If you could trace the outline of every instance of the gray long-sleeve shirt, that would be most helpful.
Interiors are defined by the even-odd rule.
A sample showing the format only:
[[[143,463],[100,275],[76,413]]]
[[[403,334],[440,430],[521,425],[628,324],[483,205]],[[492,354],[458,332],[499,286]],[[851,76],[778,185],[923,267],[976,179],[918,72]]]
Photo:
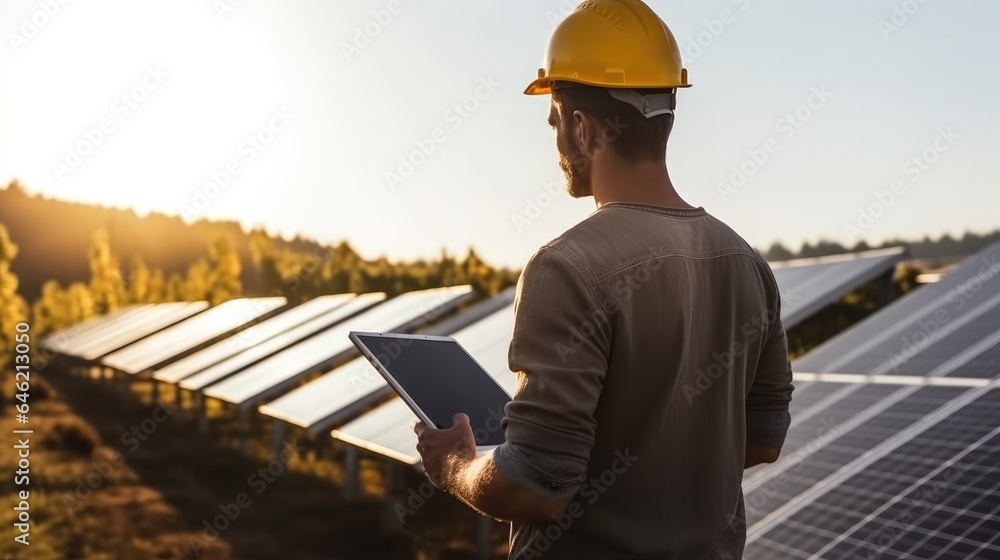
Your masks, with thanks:
[[[528,263],[519,282],[508,366],[519,376],[516,392],[503,421],[507,442],[494,451],[493,460],[504,475],[538,492],[575,498],[565,513],[550,524],[513,524],[511,538],[511,558],[650,558],[663,559],[740,558],[745,540],[741,484],[746,444],[780,448],[788,428],[792,377],[780,315],[779,293],[769,266],[738,234],[700,208],[686,211],[631,203],[610,203],[538,251]]]

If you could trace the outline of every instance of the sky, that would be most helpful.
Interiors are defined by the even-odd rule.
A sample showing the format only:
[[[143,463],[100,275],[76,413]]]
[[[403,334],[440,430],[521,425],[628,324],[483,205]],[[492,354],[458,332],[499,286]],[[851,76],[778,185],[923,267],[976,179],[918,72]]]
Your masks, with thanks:
[[[345,238],[366,257],[423,258],[445,249],[461,255],[471,246],[491,264],[520,267],[537,248],[595,211],[593,200],[569,198],[558,165],[553,132],[546,123],[549,97],[522,95],[541,65],[550,32],[578,2],[555,0],[484,2],[381,0],[173,0],[165,3],[122,0],[13,0],[0,3],[0,186],[16,178],[29,193],[185,217],[233,220],[286,237],[299,234],[333,244]],[[693,87],[679,92],[676,122],[666,156],[672,179],[683,197],[727,222],[756,247],[828,239],[845,244],[998,229],[1000,158],[1000,33],[1000,3],[985,0],[650,0],[678,40]]]

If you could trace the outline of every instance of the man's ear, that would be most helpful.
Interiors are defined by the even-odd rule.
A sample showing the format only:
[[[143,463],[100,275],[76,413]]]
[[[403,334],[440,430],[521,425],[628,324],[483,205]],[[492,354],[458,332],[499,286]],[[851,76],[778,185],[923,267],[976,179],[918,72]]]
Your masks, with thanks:
[[[592,117],[584,112],[577,110],[572,115],[574,125],[571,133],[575,135],[581,149],[586,155],[591,156],[591,146],[599,131],[595,125]]]

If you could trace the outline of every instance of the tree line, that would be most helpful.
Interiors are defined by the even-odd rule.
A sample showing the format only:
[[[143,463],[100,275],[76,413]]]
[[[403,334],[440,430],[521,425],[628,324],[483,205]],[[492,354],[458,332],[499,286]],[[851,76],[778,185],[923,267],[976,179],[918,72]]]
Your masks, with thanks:
[[[19,249],[0,223],[0,364],[8,364],[11,357],[16,323],[29,321],[35,339],[47,333],[63,329],[92,317],[132,304],[207,300],[212,306],[237,297],[284,296],[295,304],[323,294],[385,292],[391,296],[414,290],[469,284],[485,295],[493,295],[516,282],[519,272],[491,267],[470,248],[464,259],[458,259],[443,250],[438,258],[429,261],[393,262],[385,258],[365,260],[345,241],[333,247],[319,247],[311,251],[277,248],[271,238],[262,231],[251,232],[251,265],[258,280],[256,289],[245,291],[242,280],[244,267],[231,239],[222,234],[207,246],[207,256],[190,264],[185,273],[165,274],[162,269],[149,267],[141,257],[135,257],[124,267],[114,252],[107,231],[100,229],[92,235],[87,254],[90,280],[74,282],[64,286],[52,279],[43,283],[40,296],[30,304],[20,296],[18,278],[10,269]]]

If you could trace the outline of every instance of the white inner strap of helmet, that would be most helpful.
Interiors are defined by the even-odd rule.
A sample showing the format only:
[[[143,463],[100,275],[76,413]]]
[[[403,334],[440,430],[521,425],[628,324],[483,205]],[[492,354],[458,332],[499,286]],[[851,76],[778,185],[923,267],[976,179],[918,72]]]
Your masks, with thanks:
[[[628,89],[608,88],[607,90],[612,97],[618,100],[629,104],[637,109],[647,118],[665,114],[673,114],[676,100],[675,94],[676,90],[672,88],[669,93],[654,93],[643,95],[638,90],[632,89]]]

